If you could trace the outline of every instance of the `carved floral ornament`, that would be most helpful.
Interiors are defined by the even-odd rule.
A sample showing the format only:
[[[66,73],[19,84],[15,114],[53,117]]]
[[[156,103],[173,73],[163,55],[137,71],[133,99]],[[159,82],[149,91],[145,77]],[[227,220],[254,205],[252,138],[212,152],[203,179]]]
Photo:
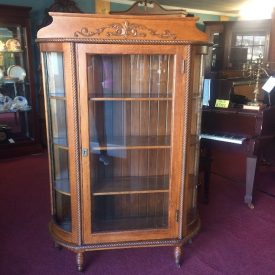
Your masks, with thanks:
[[[176,35],[172,33],[168,30],[164,30],[164,32],[160,33],[143,25],[139,24],[132,24],[127,21],[125,21],[125,22],[121,24],[117,23],[113,23],[104,27],[97,29],[94,31],[89,31],[88,28],[84,27],[79,31],[76,31],[74,34],[75,37],[79,37],[81,36],[86,37],[99,36],[105,32],[106,30],[106,35],[110,37],[114,36],[125,37],[145,37],[148,35],[156,36],[163,39],[172,39],[172,40],[176,39]]]

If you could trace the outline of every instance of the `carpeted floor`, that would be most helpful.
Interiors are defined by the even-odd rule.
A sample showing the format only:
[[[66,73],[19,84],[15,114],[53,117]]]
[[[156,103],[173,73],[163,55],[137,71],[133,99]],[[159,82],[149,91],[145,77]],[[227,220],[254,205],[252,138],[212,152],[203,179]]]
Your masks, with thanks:
[[[275,169],[263,167],[259,172],[257,178],[257,189],[255,193],[255,209],[251,210],[243,204],[244,186],[238,183],[213,174],[211,180],[211,186],[210,201],[208,205],[199,204],[202,222],[202,228],[191,244],[186,245],[183,266],[179,269],[174,265],[173,249],[168,247],[128,249],[90,252],[86,254],[85,262],[86,269],[85,274],[101,275],[122,275],[126,274],[135,275],[148,274],[152,275],[169,274],[203,275],[208,274],[275,274]],[[65,249],[59,250],[54,247],[48,232],[47,224],[50,218],[50,199],[48,181],[48,163],[46,154],[43,154],[0,161],[0,214],[1,218],[0,231],[0,275],[41,275],[80,274],[76,270],[74,253]]]

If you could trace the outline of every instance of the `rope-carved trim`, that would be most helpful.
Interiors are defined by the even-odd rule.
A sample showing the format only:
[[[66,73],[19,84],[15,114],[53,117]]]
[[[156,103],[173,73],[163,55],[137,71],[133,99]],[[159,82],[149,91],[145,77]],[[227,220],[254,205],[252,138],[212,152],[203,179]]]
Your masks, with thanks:
[[[53,43],[73,42],[77,43],[96,44],[130,44],[149,45],[209,45],[209,43],[201,41],[178,40],[143,40],[133,39],[129,40],[121,39],[106,39],[86,38],[40,38],[36,40],[39,43],[46,43],[44,42]]]
[[[169,39],[173,40],[176,39],[176,35],[172,33],[168,30],[164,30],[164,32],[163,33],[159,33],[155,30],[146,27],[146,26],[139,24],[132,24],[127,21],[125,21],[125,22],[121,24],[115,23],[109,25],[95,30],[96,31],[89,31],[88,28],[84,27],[79,31],[74,32],[74,37],[78,37],[81,36],[85,37],[100,36],[105,30],[112,29],[111,31],[106,31],[106,35],[109,37],[117,36],[120,37],[145,37],[148,35],[156,36],[163,39]]]
[[[139,242],[113,243],[109,243],[103,244],[105,243],[100,243],[92,245],[84,245],[84,244],[80,246],[75,245],[61,242],[57,240],[55,241],[62,246],[67,248],[71,250],[78,251],[96,250],[101,249],[114,249],[121,248],[136,247],[151,246],[149,247],[162,246],[175,246],[183,244],[183,240],[175,240],[149,241]]]

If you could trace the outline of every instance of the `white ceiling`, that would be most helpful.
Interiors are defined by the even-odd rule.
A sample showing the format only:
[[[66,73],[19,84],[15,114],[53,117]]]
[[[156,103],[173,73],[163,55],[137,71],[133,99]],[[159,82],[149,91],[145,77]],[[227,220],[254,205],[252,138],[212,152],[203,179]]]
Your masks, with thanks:
[[[186,9],[190,13],[204,13],[234,16],[238,16],[240,8],[242,7],[244,3],[249,2],[256,1],[254,0],[158,0],[156,1],[166,8],[170,8],[173,7]],[[111,2],[132,5],[136,0],[111,0]],[[268,0],[262,0],[263,2]],[[267,1],[273,1],[269,0]]]
[[[158,0],[159,3],[163,5],[168,5],[182,7],[191,9],[202,10],[212,11],[224,13],[238,13],[241,7],[248,0],[167,0]]]

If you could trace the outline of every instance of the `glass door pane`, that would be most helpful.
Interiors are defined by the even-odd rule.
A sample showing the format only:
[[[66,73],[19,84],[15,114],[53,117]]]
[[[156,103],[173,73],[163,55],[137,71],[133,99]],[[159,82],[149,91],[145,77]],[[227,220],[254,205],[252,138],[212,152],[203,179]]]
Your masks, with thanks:
[[[54,210],[53,217],[56,223],[62,228],[67,231],[71,231],[71,200],[70,191],[69,172],[68,149],[67,120],[66,111],[66,95],[64,82],[63,61],[63,54],[55,52],[48,52],[43,54],[45,71],[45,77],[47,85],[46,89],[48,102],[47,104],[49,127],[49,141],[52,170],[52,189],[54,201]]]
[[[168,205],[170,189],[171,133],[171,120],[174,56],[170,55],[89,55],[88,60],[88,84],[89,106],[91,184],[91,206],[91,232],[101,232],[146,229],[168,229]]]

